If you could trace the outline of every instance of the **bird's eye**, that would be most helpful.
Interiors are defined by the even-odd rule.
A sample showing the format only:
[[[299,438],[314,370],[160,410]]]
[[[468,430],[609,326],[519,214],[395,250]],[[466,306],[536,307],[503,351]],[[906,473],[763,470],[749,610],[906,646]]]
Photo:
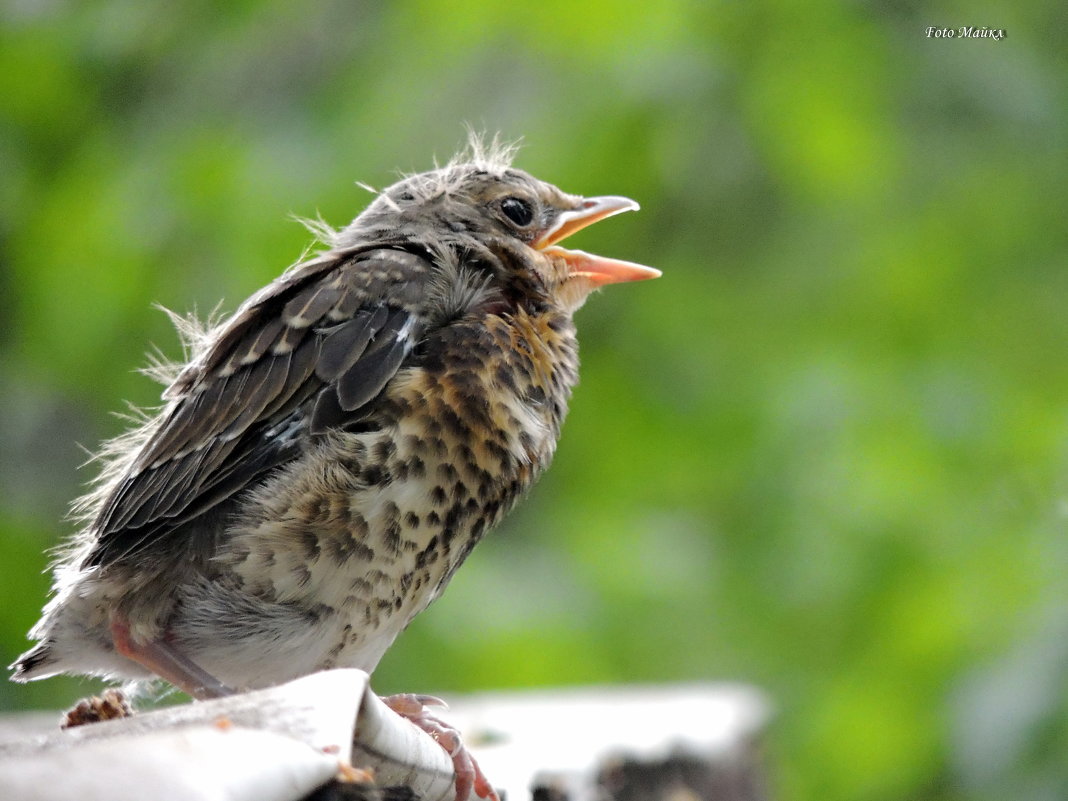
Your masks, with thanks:
[[[534,214],[532,207],[529,203],[521,199],[514,197],[507,197],[501,203],[501,210],[512,222],[521,227],[528,225],[532,222]]]

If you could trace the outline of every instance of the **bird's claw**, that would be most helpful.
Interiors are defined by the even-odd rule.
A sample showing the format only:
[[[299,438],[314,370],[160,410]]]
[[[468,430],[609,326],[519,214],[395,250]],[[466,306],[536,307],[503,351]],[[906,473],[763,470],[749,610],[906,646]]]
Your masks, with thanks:
[[[448,707],[442,700],[432,696],[409,694],[399,694],[382,699],[391,709],[431,736],[451,758],[456,779],[456,801],[465,801],[473,790],[476,796],[487,801],[500,801],[498,794],[464,744],[458,730],[426,711],[427,706]]]
[[[393,711],[409,720],[413,720],[425,713],[425,708],[430,706],[448,709],[446,702],[434,696],[419,694],[405,693],[386,697],[382,699]]]

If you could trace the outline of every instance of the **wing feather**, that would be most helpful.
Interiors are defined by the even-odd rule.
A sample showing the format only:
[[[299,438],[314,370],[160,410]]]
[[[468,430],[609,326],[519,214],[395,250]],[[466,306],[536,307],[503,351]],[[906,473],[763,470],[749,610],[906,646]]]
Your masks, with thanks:
[[[315,368],[318,376],[325,382],[332,381],[354,364],[363,354],[369,344],[374,333],[380,330],[387,320],[388,314],[386,307],[380,307],[373,312],[365,311],[359,312],[350,320],[331,329],[324,338],[319,358]]]
[[[426,259],[400,250],[372,250],[337,254],[291,271],[249,299],[187,366],[164,395],[171,401],[154,433],[145,441],[128,471],[104,499],[92,526],[98,539],[85,564],[107,564],[165,540],[168,534],[246,488],[264,473],[299,456],[311,437],[352,421],[386,386],[422,335],[418,294],[412,283],[423,284],[432,266]],[[318,413],[324,397],[333,399],[330,415]]]

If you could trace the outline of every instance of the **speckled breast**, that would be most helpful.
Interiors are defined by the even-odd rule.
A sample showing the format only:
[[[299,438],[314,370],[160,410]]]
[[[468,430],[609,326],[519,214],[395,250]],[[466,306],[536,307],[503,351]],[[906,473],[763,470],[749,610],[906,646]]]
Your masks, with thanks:
[[[449,325],[427,341],[415,360],[390,383],[361,433],[333,433],[254,492],[241,529],[234,532],[224,561],[246,591],[271,602],[300,605],[319,617],[333,617],[339,622],[337,641],[320,667],[351,665],[371,669],[399,631],[437,596],[485,531],[499,520],[550,461],[577,371],[576,348],[571,320],[563,316],[519,314]]]

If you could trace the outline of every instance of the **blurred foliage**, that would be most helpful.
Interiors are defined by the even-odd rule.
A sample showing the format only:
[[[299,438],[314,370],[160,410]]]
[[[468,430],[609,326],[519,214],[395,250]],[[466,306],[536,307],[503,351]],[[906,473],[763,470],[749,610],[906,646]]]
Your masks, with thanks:
[[[1068,506],[1068,297],[1065,9],[1062,3],[850,2],[544,2],[531,6],[417,0],[389,3],[193,2],[6,0],[0,13],[0,316],[0,572],[0,642],[6,662],[18,655],[47,591],[45,551],[68,531],[63,509],[92,471],[77,471],[81,450],[123,428],[107,411],[154,403],[160,389],[133,371],[149,342],[176,356],[175,338],[153,302],[181,310],[235,304],[299,256],[309,237],[290,213],[345,224],[369,199],[353,182],[390,183],[394,168],[424,170],[462,143],[464,122],[525,140],[518,164],[572,192],[629,195],[645,208],[582,234],[578,246],[662,267],[661,281],[606,290],[579,314],[585,367],[556,463],[525,505],[475,552],[444,598],[403,636],[375,676],[379,690],[452,690],[572,683],[737,679],[765,687],[779,708],[767,753],[779,799],[1055,799],[1068,797]],[[62,707],[88,686],[59,678],[23,687],[0,682],[0,708]],[[927,25],[1004,27],[1004,41],[926,39]]]

